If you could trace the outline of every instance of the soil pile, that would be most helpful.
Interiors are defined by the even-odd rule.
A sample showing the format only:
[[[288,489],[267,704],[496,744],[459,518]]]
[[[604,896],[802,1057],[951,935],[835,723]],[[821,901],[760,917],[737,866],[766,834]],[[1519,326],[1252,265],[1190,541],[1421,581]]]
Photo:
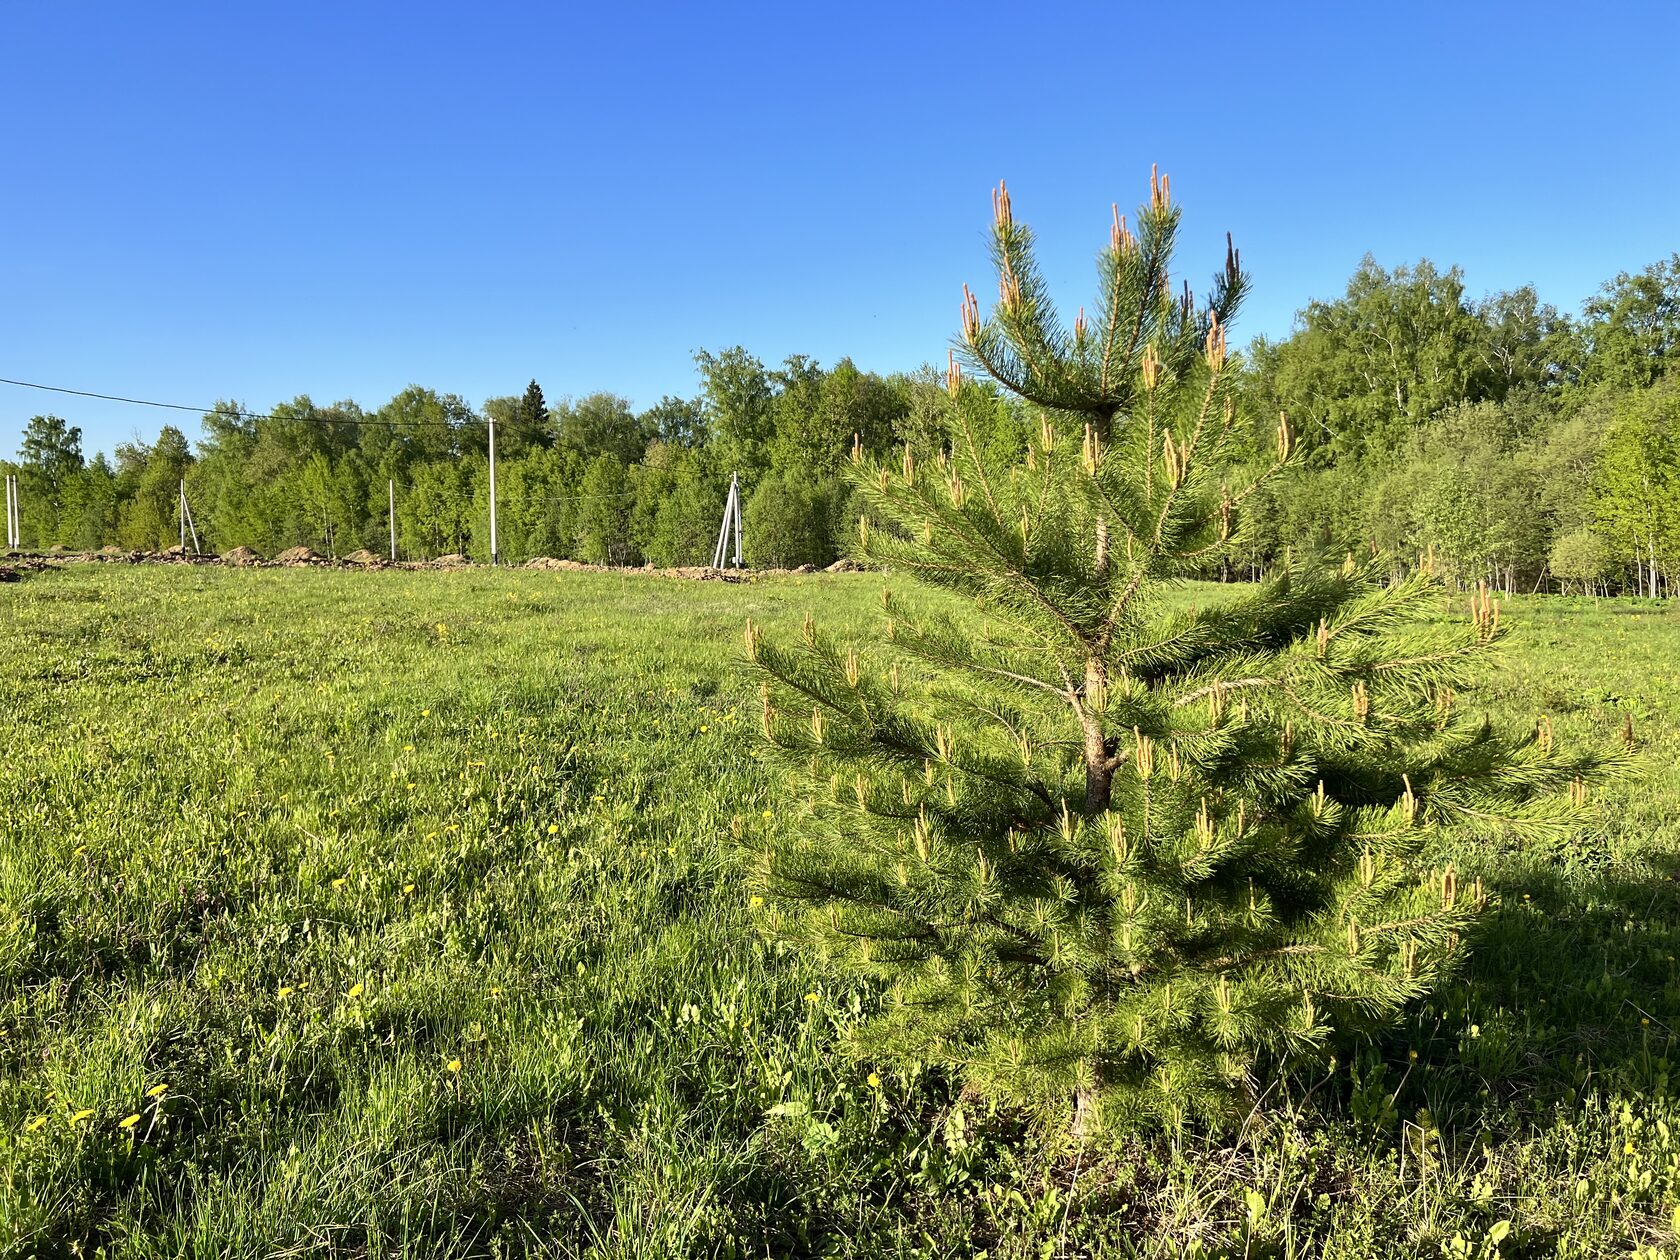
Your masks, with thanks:
[[[292,548],[282,552],[274,558],[276,563],[289,566],[304,566],[322,563],[323,558],[312,549],[306,546]]]
[[[256,565],[261,563],[261,556],[253,549],[244,545],[240,545],[222,554],[221,559],[224,564],[239,567],[247,567]]]
[[[349,564],[364,567],[380,567],[385,563],[382,557],[366,549],[359,549],[344,557],[344,561]]]
[[[444,568],[454,568],[470,566],[471,562],[468,557],[460,553],[449,553],[435,559],[433,563],[435,567]]]

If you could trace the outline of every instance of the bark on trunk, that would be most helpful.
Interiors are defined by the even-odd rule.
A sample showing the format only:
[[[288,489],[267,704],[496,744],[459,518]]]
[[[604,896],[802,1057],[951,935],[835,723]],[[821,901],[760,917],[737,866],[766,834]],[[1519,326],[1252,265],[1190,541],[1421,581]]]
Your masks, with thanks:
[[[1085,809],[1087,816],[1093,816],[1108,808],[1114,767],[1107,749],[1104,729],[1100,718],[1087,709],[1082,716],[1087,783]],[[1106,695],[1106,668],[1102,660],[1092,659],[1086,663],[1085,695],[1088,707],[1097,697]]]
[[[1072,1127],[1072,1136],[1076,1142],[1082,1143],[1095,1133],[1099,1123],[1097,1112],[1095,1088],[1087,1086],[1076,1091]]]

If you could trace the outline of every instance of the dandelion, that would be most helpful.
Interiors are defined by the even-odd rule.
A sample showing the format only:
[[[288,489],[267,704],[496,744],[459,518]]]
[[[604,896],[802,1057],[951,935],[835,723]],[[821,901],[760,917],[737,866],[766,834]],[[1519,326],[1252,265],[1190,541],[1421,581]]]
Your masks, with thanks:
[[[868,1086],[872,1089],[879,1089],[881,1085],[881,1079],[877,1073],[873,1072],[868,1074],[867,1081]]]
[[[421,717],[429,717],[431,712],[429,708],[421,710]]]
[[[547,834],[551,835],[556,835],[560,831],[558,824],[550,823],[547,828]]]
[[[352,1000],[360,998],[364,991],[364,987],[363,983],[358,981],[351,986],[347,993],[347,997]]]
[[[119,1122],[118,1127],[126,1131],[131,1130],[137,1125],[141,1118],[140,1113],[133,1113],[128,1116]]]
[[[33,1117],[24,1124],[24,1132],[35,1132],[42,1128],[48,1121],[48,1115],[42,1114]]]
[[[404,752],[412,752],[415,750],[414,745],[410,744],[406,744],[404,747]]]
[[[498,986],[492,986],[489,991],[491,998],[499,998],[502,993],[502,989]]]
[[[83,1109],[74,1113],[68,1123],[72,1126],[79,1124],[94,1115],[93,1109]]]
[[[1410,1062],[1417,1062],[1419,1057],[1417,1050],[1413,1049],[1408,1052],[1408,1058]]]
[[[346,877],[336,877],[331,882],[331,887],[334,889],[342,888],[346,882]]]
[[[763,897],[756,895],[752,895],[749,900],[749,907],[755,909],[763,906]]]
[[[821,995],[817,992],[813,991],[805,994],[805,1001],[809,1003],[818,1003],[821,999]]]
[[[461,1059],[455,1058],[450,1060],[446,1066],[447,1070],[452,1074],[460,1074],[463,1065]]]
[[[283,1001],[291,995],[295,990],[289,986],[282,986],[278,991],[278,999]]]
[[[155,1099],[161,1097],[167,1092],[168,1088],[167,1083],[159,1083],[146,1091],[146,1097]]]
[[[766,821],[773,821],[775,816],[772,810],[767,809],[763,811],[762,817]]]

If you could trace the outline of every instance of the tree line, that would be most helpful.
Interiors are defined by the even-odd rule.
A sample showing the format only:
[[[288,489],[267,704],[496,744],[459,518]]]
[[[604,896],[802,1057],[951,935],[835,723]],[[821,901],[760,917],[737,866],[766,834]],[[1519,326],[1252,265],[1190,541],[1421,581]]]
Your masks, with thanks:
[[[928,458],[950,447],[954,414],[942,369],[883,375],[795,355],[776,367],[740,347],[697,354],[698,391],[638,410],[608,391],[548,403],[538,383],[474,409],[459,396],[413,385],[373,411],[348,400],[323,406],[302,395],[259,416],[228,402],[206,413],[196,442],[175,426],[85,460],[79,428],[52,414],[29,420],[16,463],[25,547],[160,549],[177,541],[181,483],[207,550],[246,545],[266,555],[300,544],[334,556],[388,545],[388,483],[395,483],[399,552],[408,557],[489,556],[488,425],[495,425],[499,551],[506,560],[545,555],[612,564],[697,565],[710,559],[731,473],[743,477],[747,562],[762,568],[828,564],[843,551],[858,512],[838,472],[856,443],[873,452],[904,445]],[[1263,460],[1280,412],[1287,414],[1305,451],[1299,465],[1249,503],[1242,550],[1213,577],[1259,574],[1295,549],[1381,549],[1400,570],[1428,561],[1462,583],[1487,580],[1503,588],[1675,594],[1680,558],[1680,372],[1680,255],[1613,278],[1573,316],[1542,302],[1532,286],[1473,300],[1458,269],[1423,263],[1387,270],[1367,257],[1338,298],[1308,304],[1288,338],[1254,340],[1238,361],[1236,462]],[[997,390],[981,442],[1001,460],[1020,456],[1035,422],[1026,403]]]

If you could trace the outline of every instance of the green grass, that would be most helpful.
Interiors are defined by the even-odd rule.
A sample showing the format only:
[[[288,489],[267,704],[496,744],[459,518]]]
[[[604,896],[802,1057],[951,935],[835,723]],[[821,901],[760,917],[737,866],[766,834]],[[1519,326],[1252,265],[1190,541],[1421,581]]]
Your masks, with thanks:
[[[722,1256],[1385,1255],[1674,1256],[1680,1169],[1675,1030],[1680,1028],[1680,615],[1635,601],[1514,600],[1512,647],[1474,700],[1513,724],[1551,713],[1561,741],[1610,740],[1630,713],[1644,753],[1633,778],[1604,790],[1591,831],[1549,848],[1482,845],[1456,856],[1497,894],[1465,976],[1382,1043],[1270,1081],[1262,1107],[1238,1139],[1164,1136],[1079,1152],[1043,1145],[1010,1118],[963,1105],[936,1074],[870,1081],[871,1067],[834,1054],[836,1032],[871,1002],[759,939],[734,840],[797,824],[797,811],[756,752],[756,689],[737,664],[747,615],[786,635],[810,607],[825,623],[870,633],[879,580],[864,576],[729,585],[588,574],[263,571],[80,566],[0,589],[0,1248],[17,1255]]]

